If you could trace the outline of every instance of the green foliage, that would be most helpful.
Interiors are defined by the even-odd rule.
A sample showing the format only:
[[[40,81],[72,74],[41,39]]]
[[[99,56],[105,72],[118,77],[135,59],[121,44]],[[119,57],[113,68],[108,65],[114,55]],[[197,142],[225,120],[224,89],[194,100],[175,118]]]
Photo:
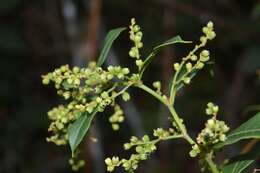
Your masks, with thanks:
[[[86,112],[82,115],[74,122],[68,127],[68,137],[69,143],[72,153],[73,154],[75,150],[81,142],[83,138],[87,132],[95,115],[97,111],[94,111],[94,112],[90,114]]]
[[[136,87],[151,95],[167,108],[171,115],[170,122],[171,126],[165,130],[161,128],[154,129],[152,137],[145,135],[141,138],[135,137],[131,137],[129,142],[124,144],[124,149],[129,150],[134,148],[135,152],[131,154],[129,158],[122,158],[115,156],[106,158],[107,171],[112,172],[117,167],[121,167],[127,172],[133,173],[138,167],[141,161],[147,160],[152,153],[156,151],[159,142],[182,138],[191,145],[190,157],[199,157],[201,165],[201,170],[205,171],[207,170],[213,173],[222,173],[220,167],[213,161],[218,148],[231,144],[243,139],[254,138],[259,138],[260,120],[260,113],[242,125],[227,136],[226,134],[229,130],[228,125],[223,121],[217,119],[217,114],[220,108],[211,102],[208,103],[205,112],[209,117],[205,124],[205,126],[197,136],[196,140],[190,136],[183,119],[179,115],[176,111],[175,106],[175,98],[177,93],[182,86],[190,85],[194,77],[210,60],[210,52],[204,48],[210,40],[213,40],[216,36],[213,23],[209,22],[202,29],[203,34],[200,38],[200,42],[194,45],[194,48],[178,62],[172,63],[172,70],[174,73],[169,83],[170,88],[168,94],[161,91],[161,81],[154,81],[151,88],[142,82],[142,75],[159,51],[163,47],[178,43],[192,43],[189,41],[184,41],[179,35],[155,47],[144,61],[140,51],[143,46],[142,38],[143,34],[139,26],[133,18],[129,27],[129,37],[133,45],[127,55],[134,59],[138,70],[134,73],[127,68],[119,66],[110,66],[103,68],[100,66],[103,64],[114,41],[125,28],[118,28],[110,31],[106,37],[104,45],[97,63],[91,62],[84,68],[73,67],[71,70],[68,65],[62,66],[52,72],[42,76],[44,84],[54,83],[58,95],[62,96],[67,102],[54,108],[48,112],[49,118],[52,121],[50,125],[49,130],[53,135],[46,140],[59,145],[70,145],[72,152],[72,157],[69,161],[75,171],[85,164],[81,161],[78,161],[79,150],[79,146],[87,132],[96,114],[104,111],[106,107],[110,106],[114,108],[114,113],[108,119],[111,124],[113,130],[119,130],[119,124],[124,121],[123,111],[117,101],[117,97],[121,96],[124,101],[128,101],[131,97],[127,90],[131,87]],[[231,170],[240,171],[252,161],[250,160],[237,160],[232,168],[232,162],[224,168],[224,172]]]
[[[241,140],[253,138],[260,138],[260,113],[257,114],[247,121],[227,135],[227,139],[224,141],[220,143],[219,143],[214,147],[216,148],[220,148],[227,145],[230,145],[237,142]]]
[[[102,65],[106,59],[110,49],[112,45],[115,40],[120,34],[120,33],[126,29],[127,28],[122,27],[121,28],[117,28],[110,31],[109,32],[106,37],[99,57],[97,63],[98,66],[102,66]]]
[[[224,167],[223,169],[223,173],[239,173],[246,169],[249,166],[260,156],[260,144],[258,141],[258,144],[257,144],[252,148],[250,152],[242,155],[237,156],[231,159],[230,160]]]
[[[154,48],[153,50],[148,56],[145,60],[143,64],[143,66],[140,72],[141,77],[142,76],[145,70],[149,65],[155,57],[157,54],[161,49],[162,48],[166,46],[173,45],[171,44],[184,43],[191,43],[191,41],[184,41],[180,36],[176,36],[159,45]]]

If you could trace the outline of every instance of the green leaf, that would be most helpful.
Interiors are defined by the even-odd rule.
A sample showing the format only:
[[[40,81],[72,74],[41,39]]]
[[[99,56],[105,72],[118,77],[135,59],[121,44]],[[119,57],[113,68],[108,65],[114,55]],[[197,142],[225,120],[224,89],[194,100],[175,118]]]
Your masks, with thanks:
[[[140,71],[140,76],[142,76],[145,70],[157,54],[161,49],[162,48],[166,46],[178,43],[193,43],[190,41],[184,41],[179,35],[177,36],[176,36],[159,45],[154,48],[153,49],[153,50],[148,56],[145,60],[142,68]]]
[[[102,66],[102,65],[106,59],[110,49],[112,45],[115,40],[120,34],[120,33],[126,29],[125,27],[120,27],[122,28],[118,28],[108,31],[110,32],[106,35],[104,43],[99,57],[97,63],[98,66]]]
[[[73,154],[75,150],[81,142],[88,130],[94,117],[97,112],[98,111],[95,111],[91,114],[90,114],[86,112],[81,115],[78,119],[69,126],[68,131],[69,144],[71,149],[72,153]]]
[[[223,169],[223,173],[240,173],[253,163],[259,156],[260,154],[260,143],[258,142],[249,153],[237,156],[231,159],[228,164],[225,165]]]
[[[192,43],[192,41],[184,41],[179,35],[177,36],[176,36],[159,45],[154,48],[153,50],[161,49],[163,47],[177,43]]]
[[[244,139],[255,138],[260,138],[260,113],[257,114],[246,122],[244,123],[239,127],[227,135],[227,139],[223,142],[219,143],[214,146],[214,148],[220,148],[226,145],[229,145],[237,142]]]

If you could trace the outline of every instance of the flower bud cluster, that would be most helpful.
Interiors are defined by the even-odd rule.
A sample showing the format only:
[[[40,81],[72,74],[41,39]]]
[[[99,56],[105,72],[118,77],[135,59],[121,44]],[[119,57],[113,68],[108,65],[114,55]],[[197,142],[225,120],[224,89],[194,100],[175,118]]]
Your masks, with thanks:
[[[204,67],[206,62],[208,62],[210,58],[210,54],[208,50],[202,50],[199,55],[197,55],[195,54],[198,49],[204,47],[206,44],[208,40],[210,40],[214,39],[216,35],[214,31],[213,24],[212,22],[209,22],[202,30],[205,35],[200,38],[201,43],[200,44],[195,46],[195,47],[188,55],[188,56],[182,58],[182,62],[180,63],[174,63],[173,66],[177,76],[177,83],[181,82],[185,84],[190,84],[191,80],[191,79],[196,72]]]
[[[150,140],[149,136],[145,135],[142,139],[138,139],[137,137],[131,137],[130,142],[131,143],[128,143],[124,144],[124,149],[127,150],[128,150],[134,146],[135,146],[135,149],[136,153],[131,155],[129,159],[124,159],[118,160],[120,159],[116,156],[109,158],[106,159],[105,162],[107,166],[107,171],[111,172],[114,171],[115,167],[123,166],[121,167],[123,167],[125,171],[133,171],[137,169],[138,167],[138,163],[143,160],[146,160],[150,154],[156,150],[155,142]]]
[[[209,21],[207,24],[207,26],[203,27],[202,30],[205,35],[206,36],[202,36],[201,38],[201,42],[203,43],[207,43],[206,42],[205,40],[207,39],[211,40],[215,38],[216,36],[216,34],[214,30],[214,26],[213,22]]]
[[[48,116],[51,121],[52,121],[48,129],[49,132],[53,132],[53,134],[52,136],[47,138],[47,141],[55,143],[57,145],[66,145],[67,143],[68,136],[67,135],[67,128],[68,124],[74,120],[77,116],[78,115],[75,111],[74,113],[70,112],[68,108],[67,108],[63,105],[59,105],[58,107],[54,107],[53,109],[48,112]]]
[[[136,170],[140,161],[147,160],[149,155],[155,151],[157,149],[156,144],[157,143],[162,140],[167,140],[171,135],[176,134],[174,130],[170,128],[169,130],[164,130],[161,128],[159,128],[154,130],[153,135],[156,139],[151,140],[148,135],[144,135],[141,139],[136,138],[138,137],[133,136],[130,138],[130,142],[124,144],[124,148],[125,150],[129,150],[133,148],[134,146],[136,153],[132,154],[131,155],[129,159],[121,159],[121,160],[116,156],[109,158],[106,159],[105,162],[107,166],[107,171],[111,172],[114,171],[115,167],[123,166],[121,167],[123,167],[125,171],[129,171],[130,172]]]
[[[204,148],[210,146],[211,146],[219,142],[227,140],[226,139],[226,134],[229,130],[229,128],[224,121],[217,120],[217,118],[216,117],[219,109],[217,105],[215,105],[211,102],[207,103],[206,114],[214,116],[210,119],[209,118],[205,124],[205,128],[201,131],[196,139],[197,143],[198,144],[193,145],[192,149],[190,152],[190,156],[192,157],[196,157],[200,152],[200,148]]]
[[[73,157],[69,159],[69,164],[70,164],[73,171],[77,171],[85,165],[85,161],[81,159],[78,159],[78,154]]]
[[[119,123],[122,123],[123,122],[125,118],[124,119],[123,111],[120,107],[120,106],[116,104],[114,107],[114,114],[109,117],[109,122],[111,123],[112,127],[112,129],[116,131],[119,130],[120,126],[119,127]]]
[[[134,18],[132,18],[131,21],[131,25],[129,26],[130,30],[129,32],[130,36],[130,40],[134,42],[134,46],[130,49],[129,54],[130,57],[135,58],[136,58],[136,65],[137,65],[139,69],[143,66],[143,62],[140,58],[140,56],[139,49],[143,47],[142,38],[143,34],[140,29],[140,26],[136,24],[136,22]]]
[[[225,141],[226,139],[226,132],[230,131],[229,130],[229,127],[226,125],[224,121],[217,120],[215,117],[213,117],[206,122],[205,127],[198,136],[197,139],[198,144],[206,146],[205,145],[210,145],[215,144],[221,141]]]
[[[82,68],[74,67],[71,70],[68,65],[61,66],[60,68],[56,69],[52,72],[42,76],[43,78],[42,82],[47,85],[51,82],[54,82],[58,94],[69,102],[65,105],[61,105],[52,109],[48,113],[49,118],[51,122],[49,130],[53,135],[46,140],[52,142],[58,145],[66,145],[68,140],[67,130],[70,123],[72,123],[84,113],[86,112],[91,113],[95,110],[99,112],[104,111],[105,107],[111,105],[114,101],[115,97],[119,94],[115,91],[116,87],[113,87],[116,81],[120,81],[122,85],[127,84],[126,79],[129,72],[129,68],[123,68],[119,66],[108,66],[107,70],[101,68],[97,66],[95,62],[90,62],[86,68]],[[123,121],[122,110],[116,105],[114,117],[113,115],[111,119],[113,123],[113,128],[118,130],[118,123]],[[124,92],[123,96],[126,100],[130,98],[129,94]]]
[[[207,115],[211,115],[216,116],[219,110],[219,107],[216,105],[215,105],[211,102],[210,101],[207,105],[206,112]]]

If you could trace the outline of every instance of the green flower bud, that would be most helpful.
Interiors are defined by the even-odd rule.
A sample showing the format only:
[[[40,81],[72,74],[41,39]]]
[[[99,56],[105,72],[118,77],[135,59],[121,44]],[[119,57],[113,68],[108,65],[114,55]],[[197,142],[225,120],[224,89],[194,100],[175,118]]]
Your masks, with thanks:
[[[116,131],[120,129],[118,128],[120,128],[118,124],[112,124],[112,129]]]
[[[125,92],[122,94],[122,98],[125,102],[126,101],[130,100],[130,96],[129,93]]]
[[[143,61],[141,60],[136,60],[136,64],[140,69],[143,65]]]
[[[174,67],[175,71],[181,70],[180,69],[180,64],[178,63],[174,63]]]
[[[47,85],[51,82],[50,81],[49,79],[45,77],[44,79],[43,77],[42,83],[46,85]]]
[[[215,26],[214,25],[212,21],[210,21],[207,23],[207,27],[211,29]]]
[[[125,143],[124,145],[124,149],[127,150],[128,150],[133,146],[129,143]]]
[[[187,63],[186,66],[187,71],[190,72],[192,69],[192,64],[191,63]]]
[[[73,67],[73,71],[74,73],[78,73],[80,71],[79,67]]]
[[[212,31],[208,33],[207,37],[211,40],[215,38],[216,37],[216,33],[213,31]]]
[[[142,48],[143,47],[143,43],[142,42],[138,42],[137,45],[138,48]]]
[[[198,69],[202,69],[204,67],[204,63],[200,62],[198,62],[196,68]]]
[[[128,68],[123,68],[122,71],[123,74],[128,74],[130,72]]]
[[[191,58],[192,61],[196,61],[198,59],[196,55],[192,55]]]
[[[186,84],[190,84],[191,79],[189,78],[191,77],[185,77],[183,80],[184,83]]]

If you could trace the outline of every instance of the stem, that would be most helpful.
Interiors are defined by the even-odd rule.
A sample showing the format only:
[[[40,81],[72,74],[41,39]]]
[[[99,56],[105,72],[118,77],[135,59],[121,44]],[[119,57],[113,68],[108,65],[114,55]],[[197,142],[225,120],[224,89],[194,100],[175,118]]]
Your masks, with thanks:
[[[217,167],[217,165],[213,162],[212,158],[212,154],[214,153],[210,152],[212,153],[208,153],[205,158],[206,162],[207,162],[209,167],[212,172],[213,173],[220,173],[220,172]]]
[[[190,144],[194,144],[195,143],[192,139],[188,134],[186,130],[186,128],[182,122],[174,108],[169,103],[168,105],[168,100],[166,100],[160,95],[153,90],[146,86],[147,85],[141,84],[143,85],[139,85],[138,87],[144,90],[155,97],[156,98],[165,105],[166,105],[170,112],[173,118],[174,122],[176,122],[177,125],[182,134],[183,138],[189,142]]]
[[[185,57],[183,58],[181,63],[180,65],[180,69],[177,71],[176,72],[174,75],[172,82],[173,82],[172,86],[170,90],[170,104],[173,105],[175,100],[176,92],[175,85],[176,87],[177,82],[177,78],[183,66],[188,59],[200,48],[204,46],[205,46],[206,42],[205,44],[201,43],[200,44],[195,46],[193,50]]]
[[[161,102],[166,105],[167,105],[167,100],[166,100],[160,95],[156,92],[150,88],[143,84],[136,86],[142,89],[156,98]]]
[[[115,98],[125,92],[128,88],[134,84],[135,83],[130,83],[126,86],[120,91],[116,94],[114,95],[114,99]]]
[[[134,146],[139,145],[154,144],[155,144],[161,141],[164,141],[172,139],[182,138],[184,136],[182,135],[172,135],[167,137],[163,139],[158,138],[160,139],[155,139],[148,142],[140,142],[133,145]]]
[[[192,138],[188,135],[185,125],[181,122],[181,120],[178,115],[174,108],[170,105],[167,106],[174,120],[179,128],[179,129],[183,135],[183,138],[187,140],[191,145],[195,143]]]

